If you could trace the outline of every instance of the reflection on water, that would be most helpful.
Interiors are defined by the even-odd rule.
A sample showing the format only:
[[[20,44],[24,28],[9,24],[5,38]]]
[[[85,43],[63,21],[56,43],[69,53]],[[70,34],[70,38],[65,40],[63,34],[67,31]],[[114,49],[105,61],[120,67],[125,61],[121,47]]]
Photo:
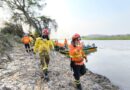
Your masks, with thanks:
[[[88,56],[88,63],[86,64],[87,68],[88,68],[94,72],[100,74],[107,76],[113,83],[117,85],[123,90],[130,90],[130,78],[129,80],[130,72],[130,41],[128,40],[121,41],[117,40],[112,40],[114,41],[110,40],[111,41],[106,40],[108,41],[84,41],[86,45],[87,44],[94,43],[96,44],[98,48],[97,49],[98,51],[94,53],[92,53],[89,55]]]

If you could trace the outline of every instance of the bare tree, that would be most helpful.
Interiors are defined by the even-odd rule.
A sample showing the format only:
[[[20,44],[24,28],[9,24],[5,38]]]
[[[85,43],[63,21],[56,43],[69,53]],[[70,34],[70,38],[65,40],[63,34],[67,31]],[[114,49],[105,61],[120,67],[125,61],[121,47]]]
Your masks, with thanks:
[[[41,34],[42,27],[43,29],[46,25],[48,27],[50,26],[56,30],[57,29],[57,25],[56,21],[51,19],[51,18],[46,17],[43,15],[38,16],[38,14],[41,14],[37,12],[39,11],[37,10],[42,10],[44,6],[45,7],[46,5],[45,0],[1,0],[1,2],[3,6],[6,5],[10,8],[11,12],[13,13],[12,18],[15,21],[20,21],[18,22],[22,21],[29,24],[31,26],[33,26],[38,33]]]

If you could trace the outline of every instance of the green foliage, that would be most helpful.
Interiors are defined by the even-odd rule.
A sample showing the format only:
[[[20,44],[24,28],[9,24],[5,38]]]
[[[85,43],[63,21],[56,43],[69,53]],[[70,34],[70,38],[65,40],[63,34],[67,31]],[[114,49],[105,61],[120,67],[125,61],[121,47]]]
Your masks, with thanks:
[[[8,34],[16,36],[22,37],[24,33],[21,25],[19,25],[11,23],[5,23],[5,27],[1,29],[1,33],[4,34]]]
[[[6,3],[6,4],[12,11],[12,18],[14,21],[15,22],[18,24],[22,23],[21,22],[21,21],[25,23],[29,24],[30,27],[33,26],[38,34],[41,34],[41,30],[46,26],[51,27],[49,26],[53,26],[51,28],[57,29],[57,22],[56,24],[55,20],[53,20],[50,18],[48,18],[42,15],[41,14],[40,12],[42,8],[46,6],[46,3],[44,1],[46,0],[2,0],[2,2]],[[36,18],[39,17],[41,18]]]

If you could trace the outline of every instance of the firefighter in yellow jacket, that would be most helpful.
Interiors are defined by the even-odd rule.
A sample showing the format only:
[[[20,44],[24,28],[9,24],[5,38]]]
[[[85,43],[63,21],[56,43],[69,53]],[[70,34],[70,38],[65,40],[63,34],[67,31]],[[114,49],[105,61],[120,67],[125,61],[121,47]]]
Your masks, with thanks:
[[[41,36],[43,37],[38,37],[36,40],[34,48],[34,53],[38,52],[40,57],[40,60],[43,72],[44,76],[44,77],[47,81],[49,79],[48,76],[48,66],[50,59],[49,55],[50,51],[50,50],[54,48],[54,46],[51,40],[50,41],[48,37],[50,36],[46,35]]]

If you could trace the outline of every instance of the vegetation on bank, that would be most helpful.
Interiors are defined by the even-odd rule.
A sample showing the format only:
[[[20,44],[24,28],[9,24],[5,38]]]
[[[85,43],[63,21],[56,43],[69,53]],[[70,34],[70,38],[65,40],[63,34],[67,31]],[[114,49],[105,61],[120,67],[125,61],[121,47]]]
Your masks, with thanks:
[[[3,56],[6,56],[9,59],[10,58],[8,53],[8,51],[12,50],[12,45],[11,42],[8,39],[7,36],[0,33],[0,59],[1,59]],[[0,60],[1,61],[1,60]]]
[[[128,35],[113,35],[107,36],[108,35],[104,36],[106,35],[98,36],[82,36],[82,39],[87,40],[130,40],[130,34],[126,34]]]
[[[0,29],[0,59],[4,56],[5,56],[9,59],[10,58],[9,53],[10,50],[11,52],[13,45],[17,42],[22,42],[20,40],[24,33],[22,28],[21,25],[17,24],[13,24],[13,23],[6,22],[5,25],[5,27],[1,28]]]
[[[1,3],[0,8],[4,8],[7,7],[9,11],[10,19],[6,20],[3,28],[0,28],[0,58],[3,54],[4,56],[4,52],[8,52],[11,49],[15,42],[21,42],[20,40],[23,35],[24,35],[23,28],[25,27],[24,24],[28,25],[29,26],[29,30],[26,32],[29,32],[30,35],[33,28],[35,31],[35,36],[37,36],[41,35],[42,31],[43,28],[48,27],[50,31],[53,30],[55,30],[56,31],[58,26],[55,20],[50,18],[50,17],[45,16],[41,13],[38,11],[44,10],[42,9],[46,6],[46,2],[43,1],[45,0],[2,0],[0,3]],[[6,22],[7,21],[9,22]]]

